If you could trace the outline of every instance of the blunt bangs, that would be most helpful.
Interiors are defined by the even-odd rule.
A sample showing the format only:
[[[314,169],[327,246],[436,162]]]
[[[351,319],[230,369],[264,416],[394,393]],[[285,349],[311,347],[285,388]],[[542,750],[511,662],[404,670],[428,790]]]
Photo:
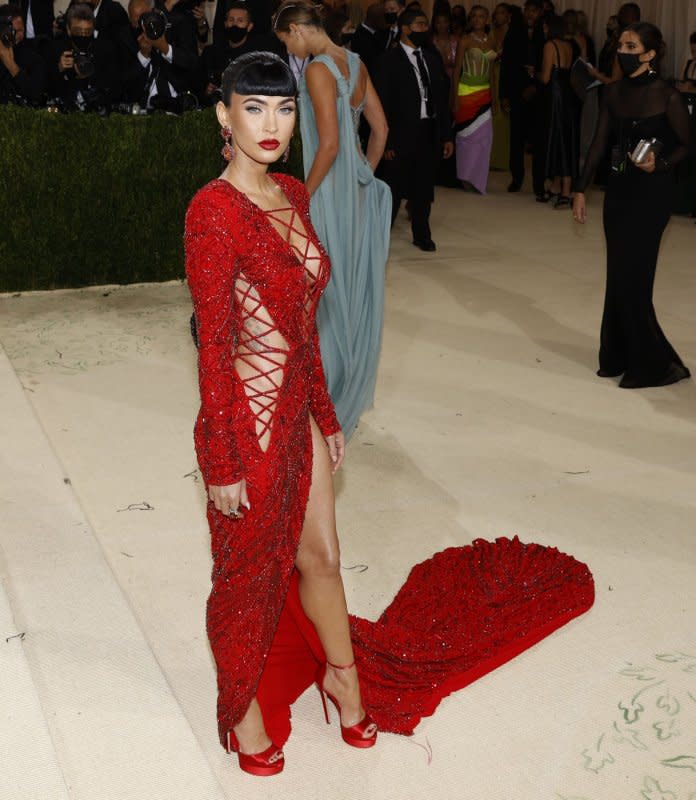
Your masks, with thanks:
[[[225,105],[229,106],[232,94],[270,96],[295,97],[297,93],[297,85],[293,74],[289,67],[279,56],[271,52],[259,51],[246,54],[232,62],[225,70],[222,77],[222,99]]]

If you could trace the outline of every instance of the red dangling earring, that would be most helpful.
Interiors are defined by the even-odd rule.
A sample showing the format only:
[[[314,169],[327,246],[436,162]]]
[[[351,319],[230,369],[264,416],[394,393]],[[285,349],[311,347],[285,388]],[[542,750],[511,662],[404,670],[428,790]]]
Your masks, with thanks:
[[[282,158],[283,163],[287,163],[289,158],[290,152],[290,143],[284,152]]]
[[[226,126],[220,130],[220,134],[225,143],[221,151],[222,156],[227,162],[231,162],[235,156],[235,151],[232,136],[232,130]]]

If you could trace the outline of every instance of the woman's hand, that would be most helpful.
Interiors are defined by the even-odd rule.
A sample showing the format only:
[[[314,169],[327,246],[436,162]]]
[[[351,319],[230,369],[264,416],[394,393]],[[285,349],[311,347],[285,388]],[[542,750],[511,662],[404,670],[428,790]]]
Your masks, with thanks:
[[[345,438],[342,431],[338,431],[338,432],[329,436],[325,437],[329,451],[332,464],[332,474],[335,474],[342,464],[345,456]]]
[[[642,162],[638,163],[631,158],[636,167],[640,169],[649,174],[653,173],[655,171],[656,161],[655,154],[653,151],[649,151],[646,157]]]
[[[574,220],[583,225],[586,221],[586,208],[585,195],[581,191],[574,194],[572,208]]]
[[[209,485],[208,490],[209,500],[214,503],[216,509],[222,513],[235,519],[245,516],[239,509],[240,505],[250,510],[250,504],[248,499],[245,478],[239,482],[234,484],[222,486],[217,486]]]

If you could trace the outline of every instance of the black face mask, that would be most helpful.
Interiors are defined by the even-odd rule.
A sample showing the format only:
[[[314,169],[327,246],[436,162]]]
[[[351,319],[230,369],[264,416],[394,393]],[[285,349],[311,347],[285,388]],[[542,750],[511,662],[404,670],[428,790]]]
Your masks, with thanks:
[[[75,35],[70,37],[75,48],[80,51],[85,51],[89,48],[93,41],[93,36]]]
[[[241,42],[248,34],[248,29],[240,27],[235,25],[227,29],[227,33],[228,41],[232,44],[237,44]]]
[[[397,12],[385,12],[384,15],[385,22],[390,26],[394,25],[398,18]]]
[[[429,38],[429,31],[411,31],[408,37],[414,46],[414,47],[419,48],[423,47],[428,42]]]
[[[618,62],[622,71],[625,76],[630,76],[640,68],[645,63],[640,60],[640,54],[630,53],[617,53]]]

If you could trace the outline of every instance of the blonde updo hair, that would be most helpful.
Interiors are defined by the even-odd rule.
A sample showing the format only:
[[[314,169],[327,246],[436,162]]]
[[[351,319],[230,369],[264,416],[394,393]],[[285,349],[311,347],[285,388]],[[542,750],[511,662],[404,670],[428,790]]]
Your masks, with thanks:
[[[302,24],[320,28],[324,27],[322,19],[323,4],[315,5],[305,0],[284,0],[279,7],[273,18],[273,32],[289,33],[291,24]]]

